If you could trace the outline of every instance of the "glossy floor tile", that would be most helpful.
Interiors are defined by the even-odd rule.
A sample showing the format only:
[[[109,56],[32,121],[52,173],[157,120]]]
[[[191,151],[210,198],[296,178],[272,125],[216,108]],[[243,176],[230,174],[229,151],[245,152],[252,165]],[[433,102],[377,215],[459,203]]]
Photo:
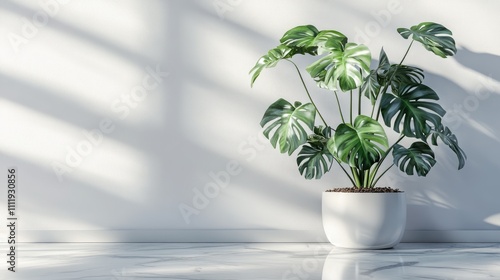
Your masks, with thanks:
[[[0,279],[31,279],[35,280],[82,279],[128,280],[135,279],[254,279],[340,279],[344,280],[361,279],[500,279],[500,244],[482,243],[467,244],[461,243],[436,243],[430,244],[404,243],[391,250],[357,251],[334,248],[330,244],[316,243],[126,243],[24,243],[19,245],[16,273],[8,272],[4,260]],[[2,253],[7,248],[3,244]]]

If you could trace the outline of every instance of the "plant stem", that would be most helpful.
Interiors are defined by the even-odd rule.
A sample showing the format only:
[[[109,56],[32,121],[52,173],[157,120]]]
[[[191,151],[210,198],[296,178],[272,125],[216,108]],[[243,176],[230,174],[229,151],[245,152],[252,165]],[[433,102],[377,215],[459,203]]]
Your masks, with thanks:
[[[347,176],[353,185],[356,185],[355,181],[353,179],[350,175],[338,160],[335,157],[335,160],[339,165],[344,172]]]
[[[411,47],[414,41],[413,38],[412,40],[409,45],[409,46],[406,51],[401,61],[398,66],[401,66],[407,55],[408,54]]]
[[[325,125],[327,127],[329,126],[328,125],[323,117],[320,112],[318,108],[312,98],[305,83],[303,78],[297,65],[292,61],[288,59],[286,60],[293,64],[299,76],[303,86],[311,103],[316,107],[316,110],[321,119]],[[355,181],[353,179],[339,161],[335,158],[335,160],[347,176],[351,182],[355,185]],[[336,91],[334,91],[336,96],[337,102],[341,117],[343,122],[345,122],[342,113],[338,97]],[[331,130],[335,131],[333,128]]]
[[[361,115],[361,100],[362,98],[361,87],[358,88],[359,92],[358,107],[358,115]]]
[[[398,144],[405,136],[401,134],[398,140],[390,146],[383,156],[377,164],[371,174],[369,181],[369,185],[372,187],[374,187],[376,183],[380,178],[383,174],[379,176],[377,180],[375,181],[373,181],[380,167],[386,158],[387,156],[397,143]],[[384,174],[386,172],[385,170]]]
[[[328,126],[325,120],[319,110],[312,98],[305,83],[303,78],[297,65],[292,61],[288,59],[286,60],[293,64],[299,76],[303,86],[311,103],[315,106],[316,110],[316,111],[323,122],[325,126]]]
[[[337,92],[335,90],[334,92],[336,99],[340,115],[341,118],[343,123],[345,123],[345,121],[342,111],[340,104],[340,103]]]
[[[352,90],[350,90],[350,122],[352,126],[353,124],[353,97]]]
[[[372,109],[370,117],[373,118],[374,110],[375,112],[375,107],[377,107],[377,100],[374,101],[376,102],[372,105]]]
[[[376,184],[383,175],[390,169],[394,166],[394,163],[393,163],[381,174],[380,175],[373,183],[373,186],[377,185]]]
[[[360,182],[360,177],[358,173],[356,168],[355,167],[351,167],[351,172],[353,175],[355,182],[355,187],[360,188],[362,187],[361,180]]]
[[[365,188],[370,188],[369,181],[369,177],[370,179],[369,174],[370,176],[369,170],[365,170],[363,171],[364,173],[364,181],[363,183]]]
[[[387,91],[388,87],[389,87],[396,72],[399,67],[401,66],[410,50],[414,41],[415,40],[412,40],[409,45],[402,59],[395,70],[393,72],[383,88],[382,93],[378,96],[383,96]],[[379,103],[376,120],[378,121],[381,110],[380,107],[380,103]]]

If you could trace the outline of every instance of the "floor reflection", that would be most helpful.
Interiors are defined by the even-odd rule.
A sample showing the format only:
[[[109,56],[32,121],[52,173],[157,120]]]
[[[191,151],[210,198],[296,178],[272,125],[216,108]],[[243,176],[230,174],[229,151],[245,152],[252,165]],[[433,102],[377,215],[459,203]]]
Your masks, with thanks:
[[[438,243],[426,244],[408,243],[399,245],[392,249],[386,250],[352,250],[335,248],[331,250],[324,263],[322,275],[322,280],[350,279],[354,280],[363,279],[500,279],[500,243],[489,244],[483,243]]]
[[[101,279],[112,280],[162,279],[273,280],[340,279],[345,280],[376,279],[500,279],[500,243],[444,243],[425,244],[403,243],[390,250],[352,250],[336,248],[329,244],[316,243],[130,243],[28,243],[19,245],[17,271],[13,279],[34,280]]]
[[[349,279],[353,280],[362,279],[372,279],[377,276],[378,273],[389,269],[391,275],[405,275],[405,266],[411,266],[419,263],[417,262],[405,261],[403,257],[397,253],[399,251],[395,250],[390,254],[390,258],[384,257],[384,261],[377,257],[377,251],[360,251],[335,248],[331,250],[324,263],[322,275],[322,280],[342,280]]]

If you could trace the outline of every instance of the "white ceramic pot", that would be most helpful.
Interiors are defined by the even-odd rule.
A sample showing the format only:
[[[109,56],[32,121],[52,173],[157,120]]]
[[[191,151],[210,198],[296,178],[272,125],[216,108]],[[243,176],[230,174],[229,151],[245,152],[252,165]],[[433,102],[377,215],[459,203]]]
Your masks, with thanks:
[[[338,247],[357,249],[379,249],[392,248],[400,242],[403,235],[406,223],[406,202],[404,192],[396,193],[353,193],[331,192],[324,192],[322,196],[322,217],[324,229],[328,240],[334,245]]]

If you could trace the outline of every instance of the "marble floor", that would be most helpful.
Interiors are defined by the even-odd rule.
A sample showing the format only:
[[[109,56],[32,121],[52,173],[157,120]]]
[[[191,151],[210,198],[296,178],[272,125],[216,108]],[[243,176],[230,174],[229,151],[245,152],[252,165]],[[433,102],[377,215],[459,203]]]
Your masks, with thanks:
[[[340,279],[344,280],[371,279],[500,279],[500,243],[402,243],[393,249],[373,251],[339,249],[323,243],[137,243],[23,243],[18,245],[16,269],[15,273],[7,271],[5,261],[0,262],[5,266],[0,272],[0,279],[52,280],[65,279],[98,279],[115,280],[148,279],[215,279],[219,280],[234,279],[288,279],[292,280],[315,279]],[[6,244],[2,244],[2,253],[6,248]]]

